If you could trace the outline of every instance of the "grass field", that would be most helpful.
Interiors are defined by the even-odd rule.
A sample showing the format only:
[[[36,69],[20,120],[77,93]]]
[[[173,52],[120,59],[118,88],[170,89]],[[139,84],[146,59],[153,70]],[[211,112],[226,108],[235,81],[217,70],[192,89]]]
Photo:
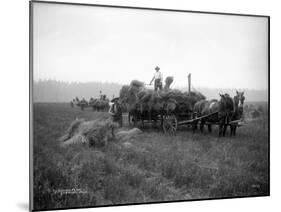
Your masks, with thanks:
[[[193,133],[190,129],[183,128],[174,136],[166,136],[158,129],[145,129],[143,133],[134,139],[125,142],[117,141],[109,143],[105,148],[90,148],[86,146],[71,146],[63,149],[56,140],[62,135],[75,118],[84,118],[88,120],[109,116],[107,113],[93,112],[89,109],[82,111],[78,108],[70,108],[69,104],[36,103],[34,108],[34,209],[42,209],[119,204],[137,203],[161,201],[187,200],[209,198],[252,196],[269,195],[268,156],[269,141],[268,136],[268,119],[265,114],[259,118],[249,120],[246,125],[238,129],[236,137],[230,137],[218,138],[216,129],[210,134]]]

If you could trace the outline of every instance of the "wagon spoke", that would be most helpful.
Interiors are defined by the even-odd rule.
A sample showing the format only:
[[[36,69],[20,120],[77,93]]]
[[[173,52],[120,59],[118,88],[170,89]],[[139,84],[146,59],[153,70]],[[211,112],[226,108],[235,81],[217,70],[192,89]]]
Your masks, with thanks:
[[[176,116],[172,115],[166,115],[168,116],[164,116],[163,121],[163,127],[164,133],[175,134],[175,133],[177,129],[177,120]]]

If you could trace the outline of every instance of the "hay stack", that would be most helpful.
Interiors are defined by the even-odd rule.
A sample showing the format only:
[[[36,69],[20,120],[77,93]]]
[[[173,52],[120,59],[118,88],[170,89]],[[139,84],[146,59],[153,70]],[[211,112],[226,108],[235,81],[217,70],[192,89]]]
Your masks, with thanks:
[[[181,113],[185,112],[186,113],[191,111],[192,109],[192,108],[191,104],[186,94],[177,89],[173,89],[166,92],[163,92],[161,95],[166,102],[168,102],[167,106],[166,111],[170,112],[176,110],[176,112]]]
[[[171,85],[173,81],[173,77],[172,76],[168,76],[167,78],[166,76],[165,83],[164,90],[169,90],[170,89],[170,85]]]
[[[121,105],[122,111],[127,112],[128,110],[128,105],[127,103],[128,99],[128,95],[130,87],[129,85],[126,85],[122,86],[122,87],[119,93],[119,101]]]
[[[144,87],[144,83],[140,82],[141,81],[133,80],[129,86],[123,86],[120,91],[120,100],[122,104],[126,107],[128,111],[137,111],[141,112],[148,111],[155,111],[160,113],[163,112],[170,112],[174,111],[179,112],[188,112],[192,111],[193,105],[198,101],[205,98],[201,93],[197,92],[182,92],[177,89],[168,89],[173,81],[173,77],[167,77],[165,81],[167,88],[159,92]]]
[[[119,141],[124,142],[126,142],[134,139],[143,132],[141,130],[137,128],[134,128],[129,130],[124,131],[120,131],[116,133],[116,137]]]
[[[130,88],[131,87],[139,88],[144,87],[144,83],[140,81],[136,80],[132,80],[130,84]]]
[[[119,93],[120,100],[124,100],[127,99],[129,90],[130,90],[130,86],[129,85],[126,85],[122,86],[122,87]]]
[[[137,80],[133,80],[130,84],[130,86],[124,85],[121,89],[119,94],[121,105],[122,103],[122,107],[124,107],[129,111],[136,110],[134,109],[139,108],[139,100],[138,93],[142,94],[139,92],[143,90],[144,90],[144,83]]]
[[[261,115],[260,111],[257,110],[257,109],[253,109],[255,110],[251,111],[250,115],[252,116],[250,117],[254,119],[260,117]]]
[[[70,126],[65,135],[60,138],[59,141],[60,141],[62,146],[66,146],[74,144],[87,144],[90,146],[99,147],[104,146],[110,141],[112,141],[115,136],[114,134],[114,130],[118,126],[109,119],[99,119],[91,121],[86,121],[82,119],[78,119],[74,121],[73,121]]]
[[[200,101],[201,100],[205,100],[206,98],[202,93],[195,91],[197,92],[192,91],[190,92],[185,92],[185,94],[192,107],[193,108],[196,102]]]

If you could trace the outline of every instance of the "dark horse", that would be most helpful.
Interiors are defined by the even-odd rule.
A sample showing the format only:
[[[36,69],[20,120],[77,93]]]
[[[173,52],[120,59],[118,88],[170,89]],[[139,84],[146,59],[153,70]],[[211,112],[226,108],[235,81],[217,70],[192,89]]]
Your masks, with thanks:
[[[80,110],[84,110],[84,107],[85,109],[88,105],[88,102],[83,98],[82,100],[77,103],[77,107],[78,106],[82,109]],[[79,100],[78,97],[77,99]]]
[[[98,100],[98,99],[91,97],[89,101],[89,106],[92,107],[93,111],[94,111],[98,110],[96,108],[96,103]]]
[[[245,100],[244,93],[245,92],[240,92],[236,91],[236,96],[234,96],[233,101],[234,103],[234,107],[233,112],[231,116],[231,121],[233,121],[243,119],[243,105]],[[231,136],[235,136],[236,134],[237,124],[231,124],[230,127],[230,134]]]
[[[74,105],[74,100],[70,101],[70,105],[73,109]]]
[[[195,117],[193,118],[210,115],[210,116],[201,119],[200,124],[200,128],[201,132],[203,132],[204,126],[207,121],[209,133],[212,129],[211,126],[214,122],[219,124],[219,136],[225,136],[225,133],[230,120],[230,117],[233,111],[233,106],[234,106],[232,98],[227,94],[220,94],[220,100],[202,100],[196,103],[194,106],[193,113],[194,111]],[[199,120],[198,120],[193,123],[193,131],[194,133],[197,128],[197,127]]]

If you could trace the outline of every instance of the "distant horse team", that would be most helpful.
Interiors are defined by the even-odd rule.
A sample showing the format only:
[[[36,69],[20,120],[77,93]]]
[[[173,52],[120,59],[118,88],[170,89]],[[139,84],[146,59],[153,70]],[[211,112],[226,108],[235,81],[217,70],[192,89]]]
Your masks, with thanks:
[[[107,99],[106,95],[100,95],[100,98],[95,98],[91,97],[89,101],[85,100],[85,98],[82,98],[82,100],[78,100],[80,99],[77,97],[70,102],[70,106],[73,107],[76,105],[77,106],[81,108],[81,110],[84,110],[84,108],[90,107],[94,110],[92,111],[107,111],[109,108],[109,99]]]

